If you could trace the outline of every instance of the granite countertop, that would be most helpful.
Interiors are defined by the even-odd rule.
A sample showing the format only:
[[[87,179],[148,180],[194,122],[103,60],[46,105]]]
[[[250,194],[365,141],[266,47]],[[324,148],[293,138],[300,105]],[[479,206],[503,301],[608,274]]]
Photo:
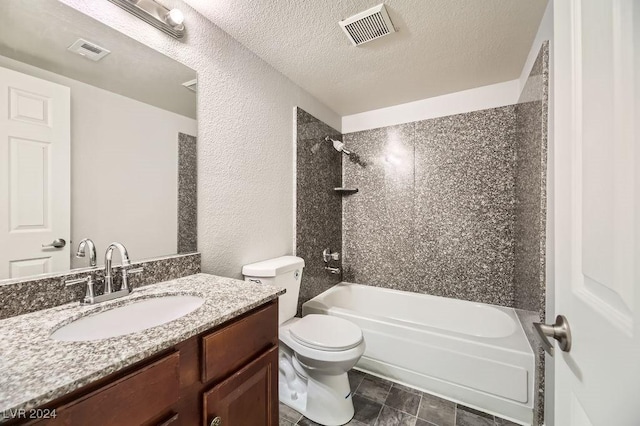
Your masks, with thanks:
[[[44,310],[0,320],[0,334],[2,341],[0,348],[0,413],[18,409],[29,409],[40,406],[118,370],[122,369],[263,304],[284,293],[284,289],[272,286],[205,274],[197,274],[138,288],[129,296],[95,305],[83,306],[76,302]],[[146,298],[170,295],[196,295],[204,298],[205,302],[200,308],[181,318],[156,327],[122,336],[93,341],[81,342],[56,341],[49,337],[52,331],[80,317]],[[4,420],[0,414],[0,424]]]

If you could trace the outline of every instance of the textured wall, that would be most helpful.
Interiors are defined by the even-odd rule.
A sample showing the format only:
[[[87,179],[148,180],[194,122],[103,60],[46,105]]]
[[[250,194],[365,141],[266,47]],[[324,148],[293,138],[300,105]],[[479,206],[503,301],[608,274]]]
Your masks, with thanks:
[[[522,93],[520,101],[516,106],[516,151],[517,163],[515,179],[517,198],[515,220],[514,306],[518,308],[538,312],[544,316],[545,298],[545,249],[546,221],[546,176],[547,142],[548,88],[549,69],[548,65],[549,55],[548,41],[541,48]]]
[[[342,197],[333,190],[341,185],[342,176],[342,154],[336,151],[331,144],[323,139],[328,136],[341,141],[341,136],[338,131],[299,108],[297,108],[297,144],[296,167],[297,171],[296,200],[296,255],[305,259],[305,266],[298,306],[298,314],[301,314],[301,304],[341,281],[341,274],[331,274],[324,269],[326,265],[322,258],[322,252],[326,247],[334,251],[341,251],[342,243]],[[329,266],[341,268],[341,261],[331,261]]]
[[[178,7],[184,12],[187,35],[182,41],[175,40],[107,1],[60,0],[192,68],[198,72],[198,248],[202,253],[202,271],[232,277],[241,277],[241,265],[293,252],[293,166],[294,162],[293,109],[297,105],[336,128],[340,128],[340,117],[180,0],[167,0],[163,2],[167,7]]]
[[[344,186],[359,187],[360,192],[343,201],[343,241],[345,280],[360,283],[508,306],[513,304],[513,252],[515,137],[515,106],[509,106],[343,135],[346,146],[360,156],[361,162],[343,161]]]

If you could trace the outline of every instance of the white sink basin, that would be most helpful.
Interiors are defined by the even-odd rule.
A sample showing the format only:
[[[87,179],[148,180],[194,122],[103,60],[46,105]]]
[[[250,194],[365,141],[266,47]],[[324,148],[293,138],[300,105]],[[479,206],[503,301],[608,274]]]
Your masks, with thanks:
[[[169,295],[165,296],[145,299],[78,319],[54,331],[51,335],[52,339],[63,341],[90,341],[125,335],[140,331],[170,322],[186,315],[199,308],[205,302],[202,297],[188,295]]]

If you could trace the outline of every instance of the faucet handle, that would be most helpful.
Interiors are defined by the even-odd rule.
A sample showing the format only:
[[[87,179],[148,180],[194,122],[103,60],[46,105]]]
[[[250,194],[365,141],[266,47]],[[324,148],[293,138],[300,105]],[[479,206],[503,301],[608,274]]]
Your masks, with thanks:
[[[67,288],[76,284],[85,283],[92,278],[89,276],[87,276],[87,277],[69,280],[65,280],[64,283]]]
[[[94,284],[95,284],[94,279],[92,275],[88,275],[87,277],[69,280],[64,281],[66,287],[69,287],[78,284],[82,283],[86,283],[86,291],[84,299],[80,302],[87,304],[93,303],[95,295],[95,291]]]
[[[336,261],[340,260],[340,253],[338,252],[332,252],[330,248],[327,248],[323,250],[322,255],[323,261],[328,264],[330,260],[332,260]]]
[[[132,268],[129,264],[128,266],[123,266],[121,270],[122,274],[122,290],[126,289],[130,292],[132,291],[132,287],[130,285],[128,280],[130,275],[133,275],[141,273],[145,270],[143,267]]]

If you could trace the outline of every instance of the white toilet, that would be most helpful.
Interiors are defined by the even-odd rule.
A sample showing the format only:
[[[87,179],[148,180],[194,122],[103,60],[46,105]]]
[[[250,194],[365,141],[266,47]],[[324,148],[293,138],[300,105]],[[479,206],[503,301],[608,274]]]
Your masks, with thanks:
[[[356,325],[346,320],[333,316],[312,314],[301,318],[295,317],[304,263],[304,259],[294,256],[284,256],[244,266],[242,272],[246,280],[261,283],[266,283],[286,288],[286,293],[279,298],[279,400],[294,409],[316,423],[329,426],[342,425],[350,421],[354,414],[354,410],[347,373],[356,363],[364,353],[365,347],[361,329]]]

